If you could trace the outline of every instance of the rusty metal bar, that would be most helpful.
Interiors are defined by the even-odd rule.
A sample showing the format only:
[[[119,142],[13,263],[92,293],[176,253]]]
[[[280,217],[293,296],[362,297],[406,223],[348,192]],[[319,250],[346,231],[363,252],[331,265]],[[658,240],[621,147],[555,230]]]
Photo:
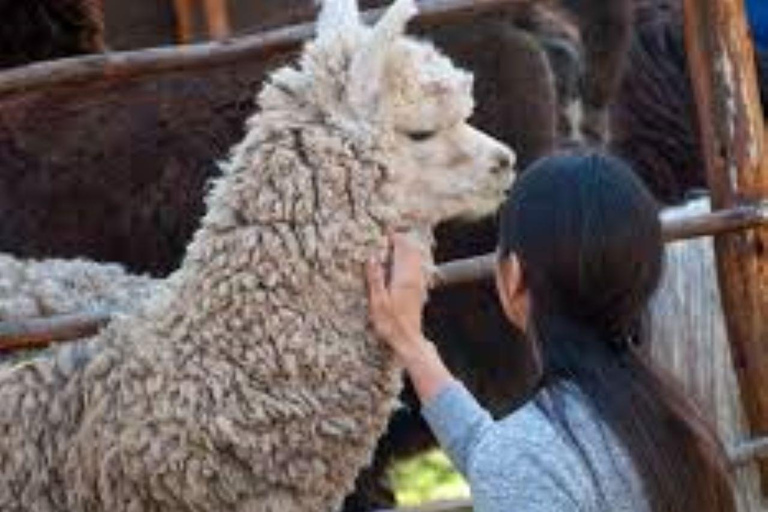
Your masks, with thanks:
[[[434,271],[430,277],[430,283],[432,288],[438,288],[466,284],[486,279],[492,278],[497,259],[497,255],[492,253],[465,259],[457,260],[441,264]]]
[[[741,466],[753,462],[755,459],[768,457],[768,437],[760,438],[746,441],[736,444],[729,452],[729,459],[734,466]]]
[[[314,23],[305,23],[286,27],[248,36],[239,37],[223,41],[211,42],[178,47],[153,48],[135,51],[98,54],[43,62],[11,69],[0,73],[0,97],[23,91],[38,90],[53,86],[71,85],[88,81],[116,77],[125,77],[187,69],[191,69],[226,63],[241,59],[260,59],[272,55],[294,52],[306,41],[315,35]],[[419,3],[420,11],[416,23],[422,25],[438,24],[454,21],[473,13],[498,9],[510,4],[525,2],[530,0],[424,0]],[[370,21],[378,18],[385,9],[375,9],[364,12],[363,18]]]
[[[46,347],[54,343],[70,341],[94,335],[111,319],[112,315],[107,312],[95,311],[91,312],[84,312],[41,318],[31,318],[5,321],[0,323],[0,352],[24,349],[34,349]]]
[[[768,225],[768,200],[755,204],[746,204],[727,209],[709,213],[674,219],[663,219],[663,234],[665,242],[678,241],[708,236],[714,236]]]
[[[713,209],[729,208],[741,201],[759,202],[768,199],[768,163],[763,115],[758,91],[753,48],[747,26],[743,0],[685,0],[685,35],[691,79],[696,99],[700,133]],[[718,236],[715,241],[720,289],[733,358],[741,389],[741,394],[752,435],[768,435],[768,297],[768,228],[764,228]],[[761,472],[764,493],[768,488],[768,462],[762,461]]]
[[[768,202],[741,205],[734,208],[710,213],[693,215],[662,221],[664,241],[669,242],[714,235],[755,228],[762,226],[768,226]],[[467,259],[450,262],[441,265],[437,268],[432,277],[433,287],[440,287],[464,284],[492,277],[496,257],[493,253]]]
[[[25,348],[39,348],[53,343],[71,340],[96,333],[100,327],[107,323],[112,315],[108,311],[41,318],[33,318],[16,321],[0,322],[0,351],[15,350]],[[668,242],[756,227],[762,225],[768,225],[768,203],[753,205],[745,205],[729,210],[705,214],[700,214],[663,222],[664,238]],[[431,278],[433,288],[465,284],[492,277],[496,259],[495,253],[445,263],[436,268]]]

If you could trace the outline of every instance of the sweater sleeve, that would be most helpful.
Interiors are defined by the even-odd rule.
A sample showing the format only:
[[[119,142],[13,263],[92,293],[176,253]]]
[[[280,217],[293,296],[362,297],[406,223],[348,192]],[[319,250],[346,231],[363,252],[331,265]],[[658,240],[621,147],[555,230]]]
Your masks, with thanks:
[[[479,405],[475,399],[460,382],[455,381],[443,389],[430,401],[423,405],[422,413],[441,446],[447,454],[459,472],[467,477],[470,461],[474,448],[479,442],[494,426],[494,422],[489,413]]]

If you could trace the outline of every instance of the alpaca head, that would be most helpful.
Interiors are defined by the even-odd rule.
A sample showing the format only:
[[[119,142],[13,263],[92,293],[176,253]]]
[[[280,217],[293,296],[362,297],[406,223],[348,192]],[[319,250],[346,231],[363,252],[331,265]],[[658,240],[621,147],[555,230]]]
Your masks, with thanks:
[[[305,50],[298,68],[286,68],[275,74],[259,99],[263,113],[300,104],[300,116],[322,121],[359,147],[375,148],[383,158],[381,176],[375,177],[382,201],[390,212],[389,219],[415,227],[428,227],[442,219],[462,215],[481,215],[493,210],[511,183],[515,155],[509,148],[470,126],[467,121],[473,110],[472,75],[456,67],[432,45],[404,36],[406,24],[416,13],[415,0],[397,0],[374,27],[361,23],[356,0],[324,0],[317,26],[317,37]]]

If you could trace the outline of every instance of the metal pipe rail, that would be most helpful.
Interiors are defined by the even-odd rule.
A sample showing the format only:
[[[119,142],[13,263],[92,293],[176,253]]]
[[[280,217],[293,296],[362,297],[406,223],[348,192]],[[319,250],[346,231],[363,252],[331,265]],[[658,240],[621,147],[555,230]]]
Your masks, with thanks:
[[[84,312],[41,318],[29,318],[0,322],[0,352],[6,351],[44,347],[53,343],[64,342],[93,335],[110,320],[114,312],[105,311]],[[768,226],[768,202],[755,204],[746,204],[731,209],[705,214],[699,214],[662,222],[664,239],[669,242],[719,234],[762,226]],[[477,257],[449,262],[438,266],[431,277],[432,288],[437,288],[468,283],[492,277],[496,257],[493,253]]]
[[[678,241],[707,236],[712,236],[764,226],[768,226],[768,200],[759,203],[743,204],[736,207],[705,214],[700,214],[674,219],[662,220],[664,241],[669,242]],[[440,287],[462,284],[492,277],[496,257],[493,253],[472,258],[445,263],[437,268],[432,277],[432,283],[434,287]]]

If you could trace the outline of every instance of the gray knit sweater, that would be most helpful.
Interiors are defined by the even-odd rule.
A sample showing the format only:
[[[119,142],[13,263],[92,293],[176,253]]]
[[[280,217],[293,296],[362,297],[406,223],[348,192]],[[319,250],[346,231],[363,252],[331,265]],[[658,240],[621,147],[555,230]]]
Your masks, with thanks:
[[[560,426],[552,421],[548,414],[556,405],[549,391],[541,391],[537,398],[500,421],[494,421],[461,384],[455,382],[441,391],[434,399],[425,405],[422,412],[443,448],[470,484],[475,512],[649,512],[639,478],[630,459],[616,437],[595,415],[584,396],[573,385],[560,388],[564,414],[578,442],[570,438]]]

